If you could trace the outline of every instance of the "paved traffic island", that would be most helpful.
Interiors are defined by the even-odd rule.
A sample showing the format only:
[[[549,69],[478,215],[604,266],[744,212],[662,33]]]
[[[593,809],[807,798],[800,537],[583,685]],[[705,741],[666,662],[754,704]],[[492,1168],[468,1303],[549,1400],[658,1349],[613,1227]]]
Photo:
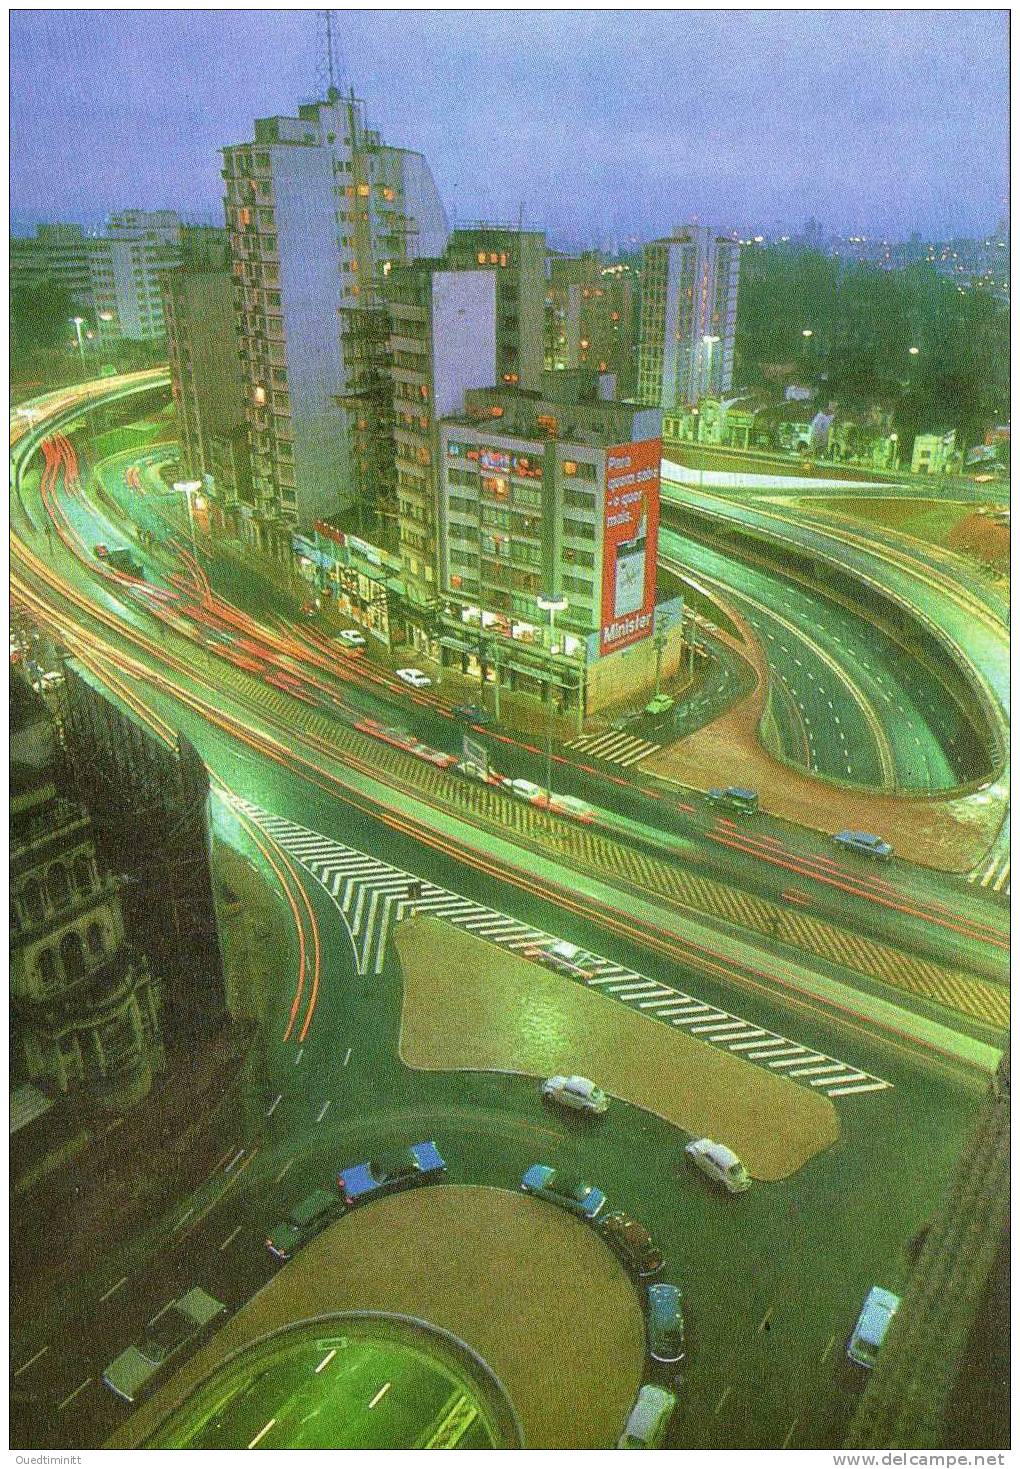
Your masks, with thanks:
[[[641,1014],[593,990],[434,918],[416,917],[401,922],[394,935],[403,975],[403,1001],[399,1053],[406,1065],[422,1070],[488,1070],[543,1077],[559,1073],[588,1075],[613,1096],[651,1112],[695,1137],[708,1136],[734,1149],[752,1176],[765,1182],[786,1178],[838,1139],[840,1122],[830,1099]]]
[[[514,1412],[526,1449],[608,1448],[614,1444],[641,1383],[645,1349],[640,1299],[624,1270],[594,1229],[559,1208],[520,1193],[486,1187],[435,1184],[370,1203],[354,1210],[304,1248],[108,1441],[107,1448],[130,1448],[165,1442],[169,1415],[182,1422],[203,1403],[212,1373],[220,1373],[229,1359],[293,1323],[316,1320],[328,1336],[330,1315],[355,1311],[381,1312],[416,1319],[453,1335],[481,1360],[499,1383]],[[275,1399],[258,1403],[263,1424],[274,1416]],[[404,1421],[403,1438],[390,1447],[410,1447],[411,1432]]]

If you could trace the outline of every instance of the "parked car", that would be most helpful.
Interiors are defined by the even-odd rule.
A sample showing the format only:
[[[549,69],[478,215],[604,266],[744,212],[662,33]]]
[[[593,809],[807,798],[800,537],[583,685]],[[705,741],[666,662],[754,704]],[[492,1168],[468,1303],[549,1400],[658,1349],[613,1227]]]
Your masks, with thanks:
[[[269,1251],[275,1258],[284,1261],[290,1260],[296,1251],[346,1212],[345,1204],[337,1196],[335,1192],[319,1189],[294,1205],[285,1219],[272,1227],[267,1235],[266,1244]]]
[[[337,635],[337,641],[350,648],[360,648],[366,646],[367,641],[364,635],[360,632],[354,629],[347,629],[340,631]]]
[[[589,1079],[575,1075],[567,1076],[557,1075],[546,1080],[542,1087],[543,1098],[556,1103],[564,1108],[588,1114],[602,1115],[608,1110],[609,1099],[605,1092]]]
[[[875,1285],[869,1292],[856,1323],[847,1347],[847,1355],[849,1359],[859,1365],[869,1369],[873,1368],[893,1317],[900,1303],[900,1298],[891,1292]]]
[[[666,1364],[674,1364],[683,1360],[686,1353],[685,1324],[683,1314],[681,1292],[676,1285],[665,1283],[655,1283],[647,1288],[647,1332],[649,1353],[653,1361]]]
[[[588,1220],[595,1219],[605,1205],[606,1199],[601,1190],[574,1176],[560,1173],[550,1165],[534,1164],[524,1174],[521,1181],[521,1191],[533,1194],[566,1209],[570,1212]]]
[[[482,726],[488,726],[492,721],[492,715],[485,709],[477,705],[468,703],[455,706],[452,712],[457,719],[467,723]]]
[[[422,671],[414,668],[396,669],[396,677],[413,688],[420,689],[432,687],[433,680]]]
[[[591,979],[602,961],[573,943],[558,940],[551,943],[547,941],[531,944],[522,949],[522,957],[528,958],[560,973],[586,980]]]
[[[676,1396],[665,1389],[646,1383],[641,1389],[628,1418],[626,1426],[617,1443],[617,1449],[652,1449],[661,1447],[677,1403]]]
[[[446,1172],[446,1165],[433,1141],[414,1144],[406,1148],[380,1155],[370,1161],[342,1170],[338,1176],[338,1186],[344,1202],[349,1206],[432,1181]]]
[[[124,1349],[105,1370],[102,1380],[113,1393],[128,1403],[135,1403],[166,1364],[206,1330],[215,1319],[226,1312],[226,1306],[196,1286],[149,1321],[142,1342]]]
[[[656,1246],[648,1230],[642,1225],[622,1212],[618,1211],[605,1216],[600,1227],[607,1242],[627,1266],[643,1279],[655,1275],[664,1267],[665,1259],[663,1252]]]
[[[685,1153],[690,1162],[714,1182],[720,1185],[730,1194],[741,1193],[751,1186],[751,1179],[741,1161],[728,1147],[706,1138],[691,1141],[685,1148]]]
[[[724,788],[711,788],[707,793],[707,799],[714,804],[722,805],[741,814],[756,814],[759,809],[759,799],[757,791],[751,789],[732,786]]]
[[[833,840],[835,844],[878,860],[887,861],[894,855],[893,848],[889,842],[873,834],[853,831],[842,831],[834,835]]]

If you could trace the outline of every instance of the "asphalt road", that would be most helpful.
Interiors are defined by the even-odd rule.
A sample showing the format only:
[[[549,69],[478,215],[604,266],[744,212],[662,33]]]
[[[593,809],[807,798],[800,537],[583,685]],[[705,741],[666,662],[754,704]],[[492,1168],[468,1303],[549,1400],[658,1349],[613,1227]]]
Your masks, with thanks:
[[[612,931],[597,912],[567,914],[554,893],[529,892],[385,819],[287,759],[270,762],[168,691],[145,694],[151,710],[190,735],[211,767],[241,798],[550,933],[567,938],[667,985],[683,985],[701,1000],[884,1079],[888,1086],[839,1099],[840,1141],[790,1179],[726,1200],[680,1166],[685,1136],[652,1116],[619,1103],[595,1126],[543,1110],[533,1081],[509,1075],[409,1072],[396,1056],[400,995],[391,949],[380,974],[359,975],[346,928],[329,893],[297,867],[319,938],[321,965],[314,1002],[304,988],[301,1029],[291,1024],[295,978],[284,963],[266,1026],[268,1054],[228,1096],[215,1121],[223,1160],[145,1232],[145,1239],[98,1239],[91,1274],[27,1319],[15,1319],[13,1443],[34,1448],[94,1446],[102,1442],[125,1410],[99,1383],[103,1367],[169,1301],[196,1283],[235,1309],[276,1269],[264,1248],[265,1231],[295,1199],[383,1147],[434,1136],[450,1164],[450,1180],[516,1187],[523,1169],[539,1159],[582,1171],[651,1228],[668,1256],[667,1275],[685,1290],[692,1345],[675,1433],[681,1448],[816,1447],[837,1443],[862,1385],[843,1357],[845,1341],[865,1293],[875,1282],[897,1290],[907,1276],[906,1244],[925,1224],[971,1126],[984,1081],[854,1017],[728,976],[678,970],[676,962]],[[715,845],[716,813],[673,807],[666,822],[661,796],[559,766],[561,779],[656,828],[681,832],[700,862],[717,863],[752,887],[789,884],[789,873]],[[888,876],[894,893],[946,898],[955,913],[989,914],[977,896],[929,873],[898,871]],[[838,902],[944,953],[960,946],[954,932],[896,915],[865,897]],[[801,855],[830,854],[823,842],[763,820]],[[393,694],[344,687],[359,707],[394,709]],[[190,676],[175,675],[175,685],[192,694],[217,664],[192,661]],[[113,591],[102,591],[103,604],[120,619],[147,622]],[[508,774],[534,770],[536,756],[507,747]],[[246,835],[221,811],[220,823],[252,855]],[[72,580],[94,596],[93,577],[76,567]],[[438,717],[426,710],[412,716],[436,727]],[[257,701],[249,709],[249,725],[261,719]]]

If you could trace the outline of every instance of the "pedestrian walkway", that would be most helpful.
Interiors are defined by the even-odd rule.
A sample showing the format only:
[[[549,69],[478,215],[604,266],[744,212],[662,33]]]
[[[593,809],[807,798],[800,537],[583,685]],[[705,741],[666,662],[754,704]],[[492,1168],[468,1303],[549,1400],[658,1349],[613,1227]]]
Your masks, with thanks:
[[[635,765],[661,748],[661,744],[643,740],[620,731],[611,731],[607,733],[583,735],[566,743],[565,748],[582,751],[588,756],[625,767]]]
[[[519,954],[555,942],[554,936],[264,810],[253,803],[237,798],[234,804],[314,876],[335,900],[350,934],[360,975],[381,975],[392,925],[411,912],[441,918],[484,940]],[[667,1023],[701,1040],[835,1098],[890,1089],[891,1083],[669,986],[593,954],[585,959],[584,972],[576,980],[609,995],[649,1018]]]

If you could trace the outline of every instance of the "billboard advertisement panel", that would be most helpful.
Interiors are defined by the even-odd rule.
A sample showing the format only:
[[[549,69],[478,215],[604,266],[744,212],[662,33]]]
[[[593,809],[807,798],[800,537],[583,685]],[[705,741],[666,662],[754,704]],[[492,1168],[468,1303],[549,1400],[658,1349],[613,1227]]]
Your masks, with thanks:
[[[603,544],[600,656],[615,652],[653,634],[662,439],[651,439],[607,448]]]

